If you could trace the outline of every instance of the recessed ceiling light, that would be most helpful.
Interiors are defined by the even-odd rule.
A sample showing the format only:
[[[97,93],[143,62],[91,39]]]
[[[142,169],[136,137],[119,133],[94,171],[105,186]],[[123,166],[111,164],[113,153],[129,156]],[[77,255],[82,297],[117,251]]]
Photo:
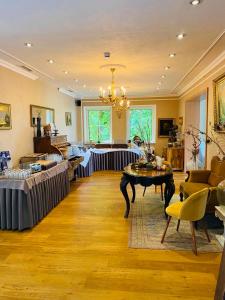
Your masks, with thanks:
[[[33,45],[33,44],[29,42],[25,42],[27,43],[24,43],[25,47],[31,48]]]
[[[54,62],[54,60],[52,59],[48,59],[48,63],[53,64]]]
[[[66,76],[68,73],[68,71],[63,71]]]
[[[85,85],[84,83],[83,88],[86,88],[86,84]]]
[[[161,88],[157,87],[156,86],[156,90],[159,90]]]
[[[170,58],[174,58],[176,55],[176,53],[170,53],[169,56]]]
[[[77,84],[79,80],[78,79],[74,79],[74,80]]]
[[[182,40],[186,35],[185,33],[181,33],[176,36],[178,40]]]
[[[162,82],[158,82],[158,85],[162,85]]]
[[[193,0],[189,3],[194,6],[195,6],[199,5],[201,1],[199,0]]]
[[[169,70],[170,68],[170,66],[166,66],[165,69],[165,70]]]
[[[162,79],[166,78],[166,75],[163,74],[161,77]]]

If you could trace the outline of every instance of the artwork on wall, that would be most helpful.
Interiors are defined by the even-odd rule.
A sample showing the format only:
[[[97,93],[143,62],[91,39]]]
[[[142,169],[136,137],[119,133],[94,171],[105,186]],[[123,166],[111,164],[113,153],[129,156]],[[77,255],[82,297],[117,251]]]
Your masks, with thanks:
[[[7,130],[7,129],[11,129],[11,105],[9,104],[4,103],[0,103],[0,129]]]
[[[214,98],[215,105],[214,116],[215,130],[225,132],[225,74],[222,74],[224,75],[220,77],[214,81]]]
[[[66,126],[71,126],[72,124],[72,116],[71,112],[65,112],[65,120]]]
[[[34,105],[30,105],[30,119],[32,128],[37,126],[37,118],[41,119],[41,125],[44,126],[49,124],[53,124],[55,121],[55,110],[51,108],[39,106]]]
[[[172,128],[173,128],[174,124],[174,119],[172,118],[159,118],[158,121],[158,136],[161,137],[167,137],[167,138],[169,137],[169,133]]]

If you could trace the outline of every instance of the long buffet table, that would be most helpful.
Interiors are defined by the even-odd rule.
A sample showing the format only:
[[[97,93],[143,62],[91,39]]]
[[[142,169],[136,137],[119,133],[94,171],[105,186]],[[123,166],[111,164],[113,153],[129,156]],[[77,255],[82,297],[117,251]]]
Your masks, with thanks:
[[[93,172],[103,170],[114,170],[119,171],[123,170],[123,168],[129,164],[134,162],[140,157],[141,153],[140,149],[113,149],[90,149],[85,152],[81,152],[79,155],[84,156],[84,161],[80,163],[80,164],[77,170],[77,174],[79,178],[90,176]]]
[[[27,228],[31,228],[34,226],[42,219],[69,193],[70,187],[67,169],[68,169],[68,161],[63,161],[56,166],[48,170],[33,175],[26,179],[14,179],[0,178],[0,229],[15,230],[22,230]]]

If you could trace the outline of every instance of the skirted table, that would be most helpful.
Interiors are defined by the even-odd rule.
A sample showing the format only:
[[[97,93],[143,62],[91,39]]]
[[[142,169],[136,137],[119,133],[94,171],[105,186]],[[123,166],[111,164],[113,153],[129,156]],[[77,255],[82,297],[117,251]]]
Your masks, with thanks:
[[[84,157],[84,161],[80,163],[80,164],[77,170],[77,174],[79,178],[91,176],[92,173],[96,171],[107,170],[112,170],[121,171],[126,166],[131,163],[134,163],[140,157],[141,151],[138,149],[113,149],[90,149],[85,152],[80,154]]]
[[[37,224],[42,219],[69,193],[70,187],[67,169],[68,169],[68,161],[63,161],[56,166],[48,170],[37,173],[26,179],[8,179],[4,178],[0,179],[0,229],[13,230],[23,230],[27,228],[31,228]]]

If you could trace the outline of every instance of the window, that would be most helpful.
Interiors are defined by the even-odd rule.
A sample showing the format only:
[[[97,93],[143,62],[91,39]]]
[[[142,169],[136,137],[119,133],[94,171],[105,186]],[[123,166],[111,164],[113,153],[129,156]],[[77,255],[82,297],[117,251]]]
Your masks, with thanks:
[[[102,107],[85,107],[84,110],[84,126],[85,142],[89,143],[90,142],[97,142],[106,143],[111,142],[112,138],[111,137],[111,107],[104,107],[100,106]]]
[[[149,106],[131,106],[131,107],[128,112],[128,139],[132,140],[135,135],[139,135],[141,139],[145,141],[150,141],[151,143],[155,143],[156,129],[156,107],[155,105],[151,105]]]

